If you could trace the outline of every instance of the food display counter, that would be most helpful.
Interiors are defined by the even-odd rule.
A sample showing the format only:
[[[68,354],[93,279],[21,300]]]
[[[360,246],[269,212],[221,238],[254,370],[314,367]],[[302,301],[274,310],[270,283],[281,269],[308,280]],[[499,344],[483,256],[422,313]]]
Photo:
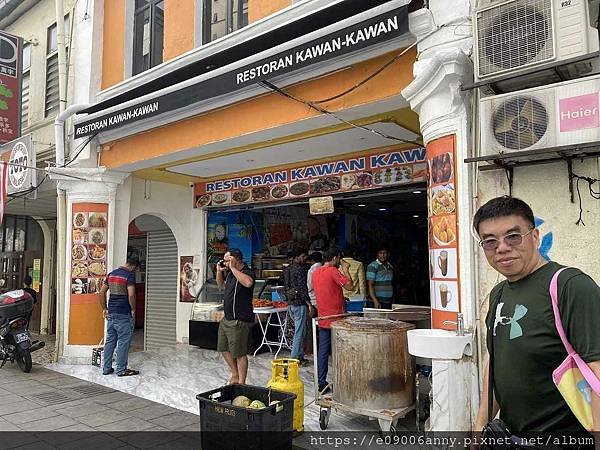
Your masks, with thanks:
[[[219,322],[224,317],[223,306],[223,289],[218,287],[214,278],[205,282],[195,299],[189,321],[189,344],[200,347],[213,350],[217,349],[218,332]],[[278,277],[262,280],[255,280],[254,299],[270,299],[272,290],[278,283]],[[257,321],[252,328],[249,353],[254,353],[265,338],[260,325]],[[267,333],[268,340],[274,341],[279,339],[277,331],[270,327]],[[259,352],[267,351],[269,349],[264,346]]]

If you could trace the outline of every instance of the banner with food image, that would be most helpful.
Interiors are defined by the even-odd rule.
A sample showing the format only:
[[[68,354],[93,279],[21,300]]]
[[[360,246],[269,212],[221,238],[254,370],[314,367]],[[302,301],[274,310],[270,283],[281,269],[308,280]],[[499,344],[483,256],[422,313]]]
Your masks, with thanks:
[[[428,197],[430,276],[432,316],[432,328],[450,328],[442,323],[447,320],[456,321],[457,313],[461,311],[458,247],[458,235],[455,162],[456,162],[455,141],[455,135],[450,135],[437,139],[427,144],[428,188]]]
[[[194,207],[199,208],[260,202],[270,202],[310,196],[320,196],[351,191],[373,189],[425,181],[427,176],[427,167],[424,148],[412,148],[404,146],[349,155],[339,159],[322,160],[314,163],[305,163],[296,167],[285,169],[220,179],[195,184]]]
[[[71,256],[71,299],[86,300],[83,296],[92,296],[95,301],[105,279],[107,267],[108,204],[75,203],[72,208],[72,233]]]

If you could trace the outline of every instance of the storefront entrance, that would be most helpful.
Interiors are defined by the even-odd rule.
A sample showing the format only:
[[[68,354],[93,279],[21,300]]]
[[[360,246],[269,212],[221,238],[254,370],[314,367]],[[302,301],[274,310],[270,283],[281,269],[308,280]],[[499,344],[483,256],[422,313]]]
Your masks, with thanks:
[[[177,244],[174,236],[166,223],[160,218],[150,215],[141,215],[129,224],[128,257],[135,256],[140,260],[140,271],[136,273],[136,329],[132,343],[131,351],[138,351],[158,348],[174,344],[176,340],[176,316],[178,275]]]
[[[283,204],[258,205],[241,209],[231,206],[226,209],[209,211],[207,240],[208,256],[208,278],[214,277],[217,263],[229,247],[241,249],[246,261],[254,270],[257,279],[279,278],[290,251],[301,249],[308,252],[321,251],[334,247],[362,262],[365,267],[376,259],[378,250],[385,248],[390,252],[390,260],[394,268],[394,303],[429,306],[429,273],[427,231],[427,203],[425,186],[420,183],[400,189],[383,190],[373,193],[342,194],[335,196],[333,214],[311,215],[307,200]]]

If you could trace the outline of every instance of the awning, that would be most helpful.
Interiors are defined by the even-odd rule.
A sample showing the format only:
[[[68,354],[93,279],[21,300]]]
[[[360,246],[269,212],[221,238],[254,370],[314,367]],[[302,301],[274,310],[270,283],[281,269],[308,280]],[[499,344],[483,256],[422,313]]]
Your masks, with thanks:
[[[288,76],[288,82],[281,82],[281,86],[300,81],[291,77],[301,70],[310,71],[311,67],[331,61],[349,60],[350,55],[369,49],[382,48],[388,43],[408,38],[408,0],[376,1],[365,2],[360,0],[348,0],[318,11],[314,14],[282,25],[268,32],[246,40],[132,89],[105,100],[84,111],[88,116],[77,115],[75,122],[75,137],[79,138],[131,125],[142,125],[135,132],[142,131],[150,118],[169,113],[166,122],[178,120],[203,112],[197,105],[203,104],[210,105],[203,110],[227,105],[266,91],[257,84],[264,80],[279,80]]]

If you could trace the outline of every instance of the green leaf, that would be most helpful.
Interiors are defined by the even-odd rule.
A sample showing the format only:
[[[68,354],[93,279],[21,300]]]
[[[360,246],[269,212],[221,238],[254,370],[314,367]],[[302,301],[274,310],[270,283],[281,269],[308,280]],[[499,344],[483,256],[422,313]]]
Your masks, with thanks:
[[[9,108],[7,102],[3,101],[5,100],[0,100],[0,110],[8,110]]]

